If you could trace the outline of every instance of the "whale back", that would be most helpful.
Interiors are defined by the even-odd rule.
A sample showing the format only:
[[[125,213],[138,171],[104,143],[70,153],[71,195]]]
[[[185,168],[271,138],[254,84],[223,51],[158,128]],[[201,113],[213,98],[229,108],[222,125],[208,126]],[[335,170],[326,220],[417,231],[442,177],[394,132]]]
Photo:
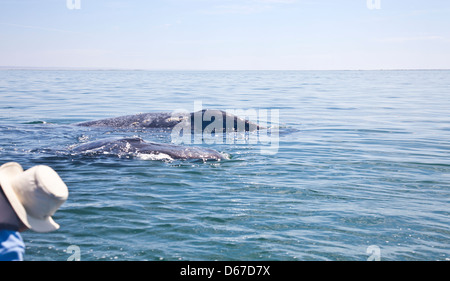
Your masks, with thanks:
[[[170,113],[141,113],[139,114],[122,116],[118,117],[104,119],[79,123],[75,125],[81,126],[92,127],[101,127],[124,128],[170,128],[174,126],[179,123],[178,120],[173,121],[170,119],[171,115]]]
[[[132,138],[110,138],[98,140],[82,144],[72,149],[73,154],[74,153],[105,154],[122,155],[126,154],[139,155],[166,155],[173,159],[191,159],[214,160],[219,160],[224,159],[223,155],[216,151],[211,149],[198,147],[183,146],[170,144],[147,142],[140,138],[134,137]]]
[[[75,124],[79,126],[96,127],[106,127],[130,129],[156,128],[161,129],[171,129],[180,124],[186,126],[191,127],[191,130],[196,132],[203,131],[208,128],[210,129],[215,128],[217,132],[220,131],[226,132],[239,131],[252,131],[262,129],[257,124],[224,111],[218,110],[205,109],[203,110],[191,113],[170,113],[166,112],[154,113],[144,113],[133,115],[129,115],[93,121],[84,122]]]

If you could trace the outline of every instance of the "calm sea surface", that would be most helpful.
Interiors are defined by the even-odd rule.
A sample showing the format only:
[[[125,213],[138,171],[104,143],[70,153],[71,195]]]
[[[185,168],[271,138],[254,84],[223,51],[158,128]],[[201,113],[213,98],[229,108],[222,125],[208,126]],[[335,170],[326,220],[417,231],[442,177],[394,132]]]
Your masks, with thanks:
[[[22,234],[26,245],[25,260],[67,260],[78,246],[81,260],[364,260],[378,258],[382,260],[450,260],[450,71],[214,71],[210,72],[3,70],[0,74],[0,163],[17,161],[26,169],[39,164],[49,165],[56,170],[69,187],[69,199],[53,217],[62,226],[58,231],[43,234],[29,231]],[[246,142],[244,136],[234,135],[231,142],[200,143],[194,145],[213,148],[231,156],[230,160],[215,162],[151,160],[130,155],[75,155],[67,150],[77,144],[112,136],[138,136],[149,141],[171,143],[170,133],[149,130],[126,130],[76,127],[73,123],[144,112],[172,111],[176,109],[194,110],[194,102],[201,102],[204,108],[279,111],[278,146],[275,154],[261,154],[263,144]]]

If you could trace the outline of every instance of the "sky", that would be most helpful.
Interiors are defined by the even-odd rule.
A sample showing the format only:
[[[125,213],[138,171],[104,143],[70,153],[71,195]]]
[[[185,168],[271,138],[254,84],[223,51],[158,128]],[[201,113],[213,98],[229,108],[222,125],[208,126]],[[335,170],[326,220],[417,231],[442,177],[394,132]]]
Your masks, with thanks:
[[[167,70],[296,70],[363,69],[450,69],[450,1],[444,0],[211,0],[0,0],[0,66],[24,67],[101,68]]]

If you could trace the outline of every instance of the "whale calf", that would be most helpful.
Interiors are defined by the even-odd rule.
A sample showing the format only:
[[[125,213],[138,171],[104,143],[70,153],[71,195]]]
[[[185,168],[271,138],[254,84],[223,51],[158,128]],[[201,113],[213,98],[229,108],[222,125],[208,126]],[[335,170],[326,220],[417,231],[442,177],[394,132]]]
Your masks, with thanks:
[[[220,153],[212,149],[198,147],[184,146],[151,142],[147,142],[140,138],[136,137],[130,138],[112,138],[102,139],[82,144],[72,149],[72,153],[96,153],[120,155],[125,154],[162,156],[160,158],[179,159],[200,159],[205,161],[208,160],[219,160],[226,159],[226,157]]]
[[[107,127],[131,129],[153,128],[164,129],[172,129],[176,126],[182,125],[186,126],[190,126],[192,130],[196,132],[200,130],[202,131],[208,128],[213,130],[226,132],[247,131],[253,131],[261,129],[263,128],[257,124],[221,110],[204,109],[200,111],[190,113],[186,112],[177,113],[169,112],[144,113],[117,117],[79,123],[74,124],[78,126],[95,127]]]

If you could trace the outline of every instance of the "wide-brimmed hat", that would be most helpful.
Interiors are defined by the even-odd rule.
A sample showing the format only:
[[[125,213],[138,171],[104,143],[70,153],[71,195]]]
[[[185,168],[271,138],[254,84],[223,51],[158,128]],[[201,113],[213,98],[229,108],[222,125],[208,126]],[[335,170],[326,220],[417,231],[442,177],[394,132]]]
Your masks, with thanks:
[[[28,228],[37,232],[48,232],[56,230],[60,227],[51,217],[56,211],[68,198],[68,188],[56,172],[50,167],[43,165],[36,166],[24,171],[20,164],[14,162],[10,162],[0,166],[0,184],[7,198],[18,217]]]

